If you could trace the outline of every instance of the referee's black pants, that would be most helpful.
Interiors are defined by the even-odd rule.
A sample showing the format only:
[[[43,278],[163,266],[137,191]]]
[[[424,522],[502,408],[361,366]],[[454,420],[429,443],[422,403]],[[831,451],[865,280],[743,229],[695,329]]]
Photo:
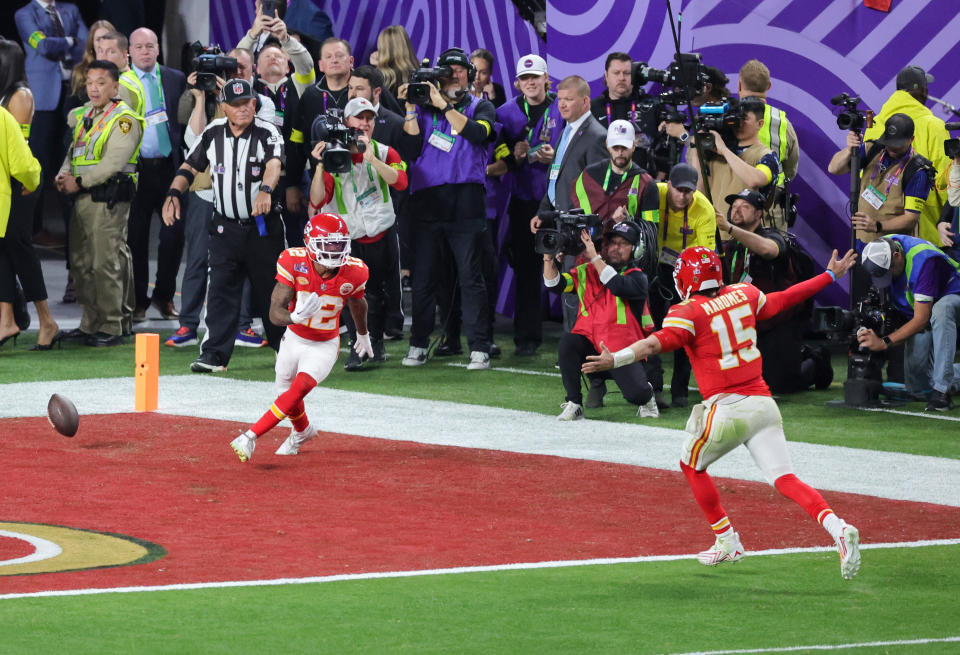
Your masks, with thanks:
[[[581,381],[581,367],[587,356],[599,354],[591,342],[584,335],[567,332],[562,335],[558,347],[558,361],[567,401],[571,401],[579,405],[583,405]],[[609,374],[617,384],[626,400],[634,405],[644,405],[654,394],[648,382],[643,362],[635,362],[629,365],[609,370]]]
[[[284,328],[273,324],[269,319],[270,301],[275,282],[277,260],[285,246],[283,223],[275,213],[265,217],[267,234],[260,237],[255,221],[239,222],[215,214],[211,223],[209,250],[209,281],[207,291],[207,311],[206,320],[208,332],[201,348],[203,355],[216,354],[220,364],[226,366],[233,352],[244,279],[250,279],[254,314],[261,317],[266,338],[273,349],[278,351]]]

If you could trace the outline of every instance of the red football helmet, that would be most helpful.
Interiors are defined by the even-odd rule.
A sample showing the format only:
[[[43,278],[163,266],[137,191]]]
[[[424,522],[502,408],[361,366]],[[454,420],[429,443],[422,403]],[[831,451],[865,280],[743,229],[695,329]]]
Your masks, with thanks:
[[[720,259],[716,252],[706,247],[698,246],[685,248],[675,262],[674,273],[674,278],[676,289],[683,300],[687,300],[692,293],[722,286],[722,268]]]
[[[304,228],[304,244],[311,259],[318,264],[327,268],[338,268],[345,263],[350,253],[350,238],[347,226],[341,217],[332,213],[321,213],[309,219]]]

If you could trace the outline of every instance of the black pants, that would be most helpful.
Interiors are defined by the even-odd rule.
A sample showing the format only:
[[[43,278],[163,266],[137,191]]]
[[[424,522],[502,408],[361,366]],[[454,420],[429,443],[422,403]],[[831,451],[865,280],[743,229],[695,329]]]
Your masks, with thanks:
[[[663,319],[672,305],[681,302],[673,281],[673,268],[669,266],[660,264],[659,269],[659,274],[656,285],[651,285],[649,300],[651,313],[657,328],[661,327]],[[688,356],[682,347],[674,351],[674,365],[671,383],[671,394],[673,398],[686,397],[688,393],[688,389],[691,372],[691,367]],[[660,356],[655,356],[648,359],[647,368],[652,383],[656,391],[663,391],[663,371]]]
[[[537,200],[511,199],[508,209],[510,242],[508,260],[513,269],[515,286],[513,323],[515,344],[540,346],[542,340],[542,256],[534,251],[534,236],[530,229],[530,221],[537,212],[539,204]]]
[[[12,186],[11,209],[5,237],[0,239],[0,302],[14,302],[16,295],[16,279],[19,278],[25,299],[30,302],[46,300],[48,296],[43,277],[41,262],[32,245],[33,223],[33,211],[38,198],[33,194],[22,196],[22,185],[13,179]]]
[[[64,159],[63,137],[66,125],[63,109],[65,100],[69,94],[68,83],[64,81],[57,108],[53,110],[35,111],[31,126],[29,146],[32,152],[41,164],[42,170],[43,187],[53,187],[53,181]],[[43,228],[44,202],[42,195],[38,195],[38,200],[34,209],[32,234],[39,232]],[[39,189],[35,193],[41,194],[43,190]]]
[[[128,222],[127,240],[133,261],[134,288],[137,308],[144,308],[149,305],[148,285],[149,275],[149,241],[151,221],[155,211],[159,213],[174,173],[173,160],[169,158],[141,159],[138,166],[139,179]],[[184,246],[184,220],[179,220],[169,227],[161,221],[157,259],[156,282],[152,297],[157,303],[166,303],[172,300],[175,294],[177,277]]]
[[[202,353],[215,353],[223,366],[227,364],[232,354],[240,309],[243,280],[249,279],[252,291],[254,313],[260,316],[263,322],[265,335],[274,350],[278,350],[284,328],[273,324],[269,319],[270,300],[274,286],[277,259],[284,248],[284,232],[281,219],[275,213],[266,217],[267,236],[260,236],[254,221],[242,224],[215,214],[211,223],[209,250],[209,279],[207,295],[207,317],[208,335],[202,346]]]
[[[362,259],[369,269],[369,277],[365,290],[365,298],[368,304],[367,322],[369,335],[373,341],[382,341],[392,293],[387,288],[393,284],[399,285],[399,276],[394,274],[399,270],[399,253],[395,231],[391,226],[377,242],[363,243],[355,240],[351,242],[351,255]],[[352,343],[356,336],[356,330],[350,311],[341,313],[341,322],[347,327]]]
[[[599,354],[590,341],[581,334],[565,333],[561,337],[558,348],[559,365],[567,400],[583,405],[581,382],[581,367],[587,356]],[[636,362],[627,366],[612,369],[608,372],[620,389],[625,399],[634,405],[644,405],[654,394],[648,382],[642,362]]]

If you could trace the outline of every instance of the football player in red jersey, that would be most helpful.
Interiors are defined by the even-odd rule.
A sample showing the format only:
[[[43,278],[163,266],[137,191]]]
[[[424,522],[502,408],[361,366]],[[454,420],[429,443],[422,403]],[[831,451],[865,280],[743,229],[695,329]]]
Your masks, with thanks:
[[[304,247],[288,248],[278,257],[276,283],[271,299],[270,319],[274,324],[287,326],[279,349],[275,368],[278,396],[271,408],[250,428],[231,442],[231,446],[243,463],[252,456],[257,438],[286,418],[291,420],[294,429],[275,453],[281,455],[297,454],[302,444],[314,437],[318,431],[307,419],[303,398],[329,374],[338,356],[340,315],[345,303],[349,308],[357,329],[355,348],[359,354],[374,355],[367,327],[367,304],[363,294],[369,273],[364,261],[350,256],[350,235],[342,218],[333,213],[321,213],[311,218],[304,228]]]
[[[714,546],[698,555],[698,561],[709,566],[741,560],[745,551],[721,504],[716,487],[706,470],[710,464],[743,443],[770,484],[805,509],[833,537],[841,559],[841,574],[846,580],[855,576],[860,566],[859,532],[836,515],[816,490],[795,477],[786,444],[781,415],[762,376],[761,356],[756,344],[756,322],[806,300],[846,273],[857,258],[852,249],[839,261],[835,250],[824,273],[779,292],[765,294],[750,284],[723,285],[720,259],[714,251],[701,246],[683,250],[675,265],[674,280],[683,302],[671,307],[658,332],[613,354],[604,345],[600,355],[590,356],[581,369],[589,373],[626,365],[651,355],[685,347],[704,400],[694,407],[686,428],[691,434],[683,448],[680,465],[696,500],[717,535]]]

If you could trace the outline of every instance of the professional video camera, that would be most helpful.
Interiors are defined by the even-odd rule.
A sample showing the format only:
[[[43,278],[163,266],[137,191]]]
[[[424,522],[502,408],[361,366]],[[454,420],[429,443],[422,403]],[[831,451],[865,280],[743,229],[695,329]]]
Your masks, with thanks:
[[[718,132],[726,145],[732,148],[736,146],[738,142],[736,132],[740,125],[742,110],[739,102],[735,99],[730,99],[724,102],[713,102],[705,103],[699,107],[699,112],[694,118],[693,126],[696,133],[696,137],[705,151],[716,151],[716,142],[710,130]]]
[[[858,106],[861,101],[860,97],[853,97],[846,93],[842,93],[831,98],[831,104],[837,106],[842,105],[844,110],[839,113],[837,117],[837,126],[841,129],[860,133],[866,128],[872,127],[874,115],[872,111],[862,112],[858,110]]]
[[[322,163],[326,172],[344,174],[352,169],[352,154],[357,153],[363,153],[365,149],[365,144],[359,141],[358,137],[361,132],[358,128],[347,127],[343,121],[343,111],[337,108],[328,109],[326,113],[318,115],[311,126],[311,134],[312,148],[319,142],[324,140],[327,144],[322,154]]]
[[[844,387],[844,403],[853,406],[877,405],[882,384],[882,367],[885,357],[884,352],[874,352],[860,347],[856,333],[862,328],[872,329],[878,336],[884,336],[892,330],[885,291],[871,286],[863,299],[858,302],[854,310],[848,310],[838,307],[818,307],[813,310],[813,331],[826,335],[829,340],[839,341],[846,339],[849,347],[848,374]]]
[[[576,255],[583,251],[585,247],[580,237],[582,230],[587,229],[593,238],[598,238],[594,231],[602,224],[599,216],[595,214],[584,214],[582,209],[576,209],[569,212],[555,211],[547,211],[539,213],[539,218],[543,221],[552,221],[556,226],[552,228],[540,228],[535,235],[535,251],[540,254],[555,255],[561,252],[567,255]]]
[[[656,82],[667,88],[674,87],[691,91],[695,94],[700,93],[709,79],[703,66],[701,55],[693,53],[676,53],[673,60],[667,69],[656,69],[651,67],[645,62],[637,62],[632,65],[632,82],[635,88],[642,86],[649,82]]]
[[[944,151],[947,157],[952,159],[960,156],[960,139],[956,138],[952,138],[944,141]],[[960,130],[960,122],[945,123],[946,130],[951,131]]]
[[[193,70],[197,72],[197,77],[195,87],[208,93],[218,93],[217,80],[218,76],[224,79],[228,77],[227,73],[234,71],[238,68],[238,63],[236,58],[224,56],[221,48],[217,45],[204,46],[198,41],[189,45],[194,57],[192,64]]]
[[[419,69],[411,71],[409,78],[409,84],[407,88],[407,101],[418,106],[422,106],[429,103],[430,95],[430,85],[453,76],[452,68],[448,66],[429,67],[429,59],[424,59]]]

